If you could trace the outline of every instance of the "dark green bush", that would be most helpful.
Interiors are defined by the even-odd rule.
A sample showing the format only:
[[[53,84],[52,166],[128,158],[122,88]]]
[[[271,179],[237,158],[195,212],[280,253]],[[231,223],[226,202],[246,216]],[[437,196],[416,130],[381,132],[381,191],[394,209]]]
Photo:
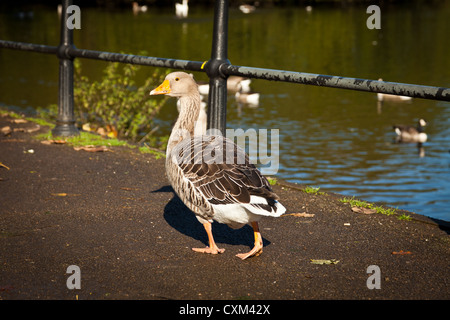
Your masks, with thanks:
[[[162,82],[167,72],[156,68],[154,72],[142,85],[136,86],[134,78],[141,67],[129,64],[113,63],[108,64],[100,81],[91,81],[81,73],[81,62],[77,59],[75,60],[74,91],[75,113],[81,124],[87,124],[95,128],[107,128],[116,133],[118,138],[126,139],[136,142],[147,142],[153,146],[163,148],[168,137],[157,137],[152,134],[156,131],[154,120],[167,99],[150,99],[149,92]]]

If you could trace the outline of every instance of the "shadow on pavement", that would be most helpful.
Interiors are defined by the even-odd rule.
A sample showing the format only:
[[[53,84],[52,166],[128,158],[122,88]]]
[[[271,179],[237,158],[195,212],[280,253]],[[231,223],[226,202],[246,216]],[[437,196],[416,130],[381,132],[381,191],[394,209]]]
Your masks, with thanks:
[[[164,209],[164,218],[169,225],[181,233],[192,238],[202,242],[205,246],[208,245],[208,239],[205,231],[202,225],[197,219],[191,210],[189,210],[175,193],[171,186],[166,186],[151,192],[171,192],[175,195],[167,204]],[[244,245],[252,248],[254,244],[253,230],[248,224],[239,229],[233,229],[223,224],[213,223],[213,233],[216,243],[220,243],[232,245]],[[270,245],[270,241],[263,238],[263,245],[266,246]]]

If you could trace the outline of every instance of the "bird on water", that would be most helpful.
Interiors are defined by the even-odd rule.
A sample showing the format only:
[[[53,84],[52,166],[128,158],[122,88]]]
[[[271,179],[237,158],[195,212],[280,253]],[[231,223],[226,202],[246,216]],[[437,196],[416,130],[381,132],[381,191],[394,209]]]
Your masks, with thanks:
[[[393,128],[397,136],[397,141],[402,142],[411,142],[426,143],[428,136],[424,131],[424,127],[428,124],[424,119],[419,119],[416,127],[412,126],[400,125],[394,125]]]
[[[248,252],[235,255],[242,259],[260,255],[263,249],[263,243],[258,223],[263,216],[278,217],[287,211],[279,201],[279,198],[273,191],[268,181],[255,166],[251,163],[247,154],[231,140],[221,135],[195,135],[195,122],[198,118],[201,107],[201,101],[198,86],[192,76],[183,72],[174,72],[167,75],[162,84],[150,92],[150,95],[164,94],[179,99],[180,105],[179,115],[170,135],[166,152],[166,174],[174,190],[187,207],[194,212],[198,221],[202,223],[208,236],[209,245],[205,248],[192,248],[197,252],[213,254],[223,253],[224,249],[218,247],[214,240],[212,232],[212,221],[226,224],[232,228],[242,228],[246,223],[252,226],[254,233],[254,247]]]

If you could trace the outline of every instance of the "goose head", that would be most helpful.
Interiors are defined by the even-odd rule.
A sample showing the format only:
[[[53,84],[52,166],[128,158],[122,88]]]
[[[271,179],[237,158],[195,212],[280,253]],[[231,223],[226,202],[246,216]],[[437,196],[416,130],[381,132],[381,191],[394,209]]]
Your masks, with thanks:
[[[419,127],[424,127],[428,124],[427,123],[424,119],[419,119],[418,123],[419,125]]]
[[[195,94],[199,94],[198,88],[197,84],[193,78],[193,76],[184,72],[175,72],[168,74],[162,84],[150,92],[150,95],[157,95],[164,94],[168,96],[180,98],[180,97],[189,96]]]

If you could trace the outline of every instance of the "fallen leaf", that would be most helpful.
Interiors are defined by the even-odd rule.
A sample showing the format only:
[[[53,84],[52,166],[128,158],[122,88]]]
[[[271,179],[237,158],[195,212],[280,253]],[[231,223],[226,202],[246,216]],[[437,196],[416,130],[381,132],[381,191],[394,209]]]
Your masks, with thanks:
[[[67,193],[51,193],[52,196],[63,197],[69,197],[69,196],[73,197],[77,196],[81,196],[81,194]]]
[[[14,289],[15,288],[11,285],[5,285],[0,287],[0,292],[8,292]]]
[[[99,127],[96,132],[102,136],[106,136],[107,132],[106,131],[103,127]]]
[[[65,144],[68,142],[64,140],[55,140],[49,139],[51,140],[45,140],[40,142],[43,144],[49,145],[52,144]]]
[[[37,125],[33,128],[27,129],[26,131],[27,133],[31,133],[37,131],[41,128],[40,125]]]
[[[13,132],[22,132],[31,133],[39,130],[40,128],[40,127],[38,124],[36,127],[28,129],[24,128],[15,128],[14,127]]]
[[[339,260],[333,259],[328,259],[330,260],[324,259],[310,259],[311,263],[314,264],[324,265],[335,264],[339,263]]]
[[[86,123],[82,125],[82,130],[87,131],[93,131],[91,128],[89,123]]]
[[[120,187],[120,189],[128,191],[139,190],[138,188],[123,187]]]
[[[12,138],[4,140],[1,142],[9,142],[13,143],[18,142],[25,142],[25,140],[23,139],[17,139]]]
[[[86,146],[78,147],[74,147],[74,150],[78,151],[83,150],[89,152],[104,152],[109,151],[111,150],[104,146],[97,146],[97,147],[92,145],[88,145]]]
[[[314,214],[309,214],[305,212],[301,212],[303,213],[294,213],[286,214],[284,215],[289,215],[299,217],[313,217],[316,215]]]
[[[4,126],[6,127],[2,127],[0,131],[6,136],[10,134],[11,134],[12,130],[10,126]]]
[[[397,252],[392,252],[392,254],[397,255],[402,255],[413,254],[409,251],[405,251],[401,250]]]
[[[28,123],[28,121],[24,119],[12,119],[10,122],[18,124],[27,123]]]
[[[118,132],[115,128],[114,126],[108,125],[107,124],[106,128],[100,127],[97,129],[97,133],[104,137],[106,136],[112,138],[117,138],[118,134]]]
[[[374,209],[365,208],[361,207],[352,207],[351,209],[353,212],[365,214],[371,214],[376,213],[376,210]]]

